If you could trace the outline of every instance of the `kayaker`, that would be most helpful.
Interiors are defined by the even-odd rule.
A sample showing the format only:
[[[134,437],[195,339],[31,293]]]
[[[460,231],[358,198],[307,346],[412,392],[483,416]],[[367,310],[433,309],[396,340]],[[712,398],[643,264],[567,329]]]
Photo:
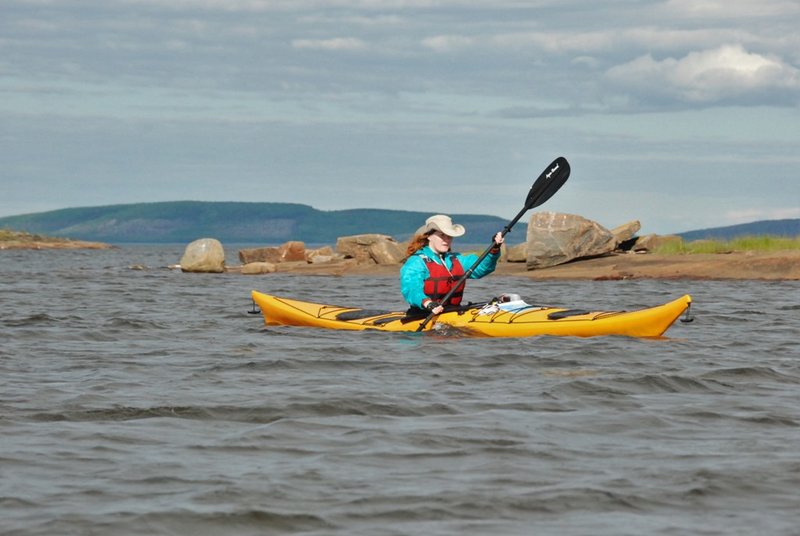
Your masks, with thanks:
[[[441,299],[452,289],[455,284],[478,259],[479,255],[455,253],[451,251],[453,238],[464,235],[465,229],[463,225],[453,223],[449,216],[439,214],[429,217],[423,226],[417,230],[407,249],[407,257],[400,271],[400,279],[401,293],[410,305],[409,314],[439,314],[444,311],[444,305],[459,305],[463,294],[464,284],[452,295],[447,304],[440,304]],[[505,239],[499,231],[494,238],[494,245],[489,253],[470,275],[469,279],[479,279],[493,272],[500,255],[500,247]]]

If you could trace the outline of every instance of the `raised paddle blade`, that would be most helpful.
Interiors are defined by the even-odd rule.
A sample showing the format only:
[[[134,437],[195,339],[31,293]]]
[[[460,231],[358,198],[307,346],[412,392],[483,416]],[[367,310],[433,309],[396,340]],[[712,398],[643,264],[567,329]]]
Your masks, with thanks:
[[[526,198],[525,204],[521,210],[514,219],[510,221],[502,231],[504,237],[517,222],[528,210],[544,203],[556,193],[567,180],[570,174],[570,166],[567,160],[563,157],[558,157],[542,172],[531,187]]]
[[[570,166],[565,157],[558,157],[545,169],[532,186],[526,199],[525,208],[527,210],[533,208],[542,204],[555,194],[567,180],[570,174]]]

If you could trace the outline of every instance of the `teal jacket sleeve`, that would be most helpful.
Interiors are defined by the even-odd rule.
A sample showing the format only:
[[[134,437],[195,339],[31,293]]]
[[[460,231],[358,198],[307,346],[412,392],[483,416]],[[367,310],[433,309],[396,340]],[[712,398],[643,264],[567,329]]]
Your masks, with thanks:
[[[424,282],[430,275],[423,259],[417,255],[413,255],[405,262],[400,271],[400,282],[401,292],[404,298],[410,305],[422,308],[422,302],[428,297],[423,293]],[[495,270],[500,254],[488,254],[471,274],[469,279],[478,279],[490,274]],[[458,254],[457,258],[466,272],[478,259],[478,255],[472,254]]]
[[[475,269],[470,276],[470,279],[479,279],[493,272],[500,257],[500,253],[494,254],[490,252]],[[457,256],[465,271],[469,269],[478,259],[478,255],[472,254],[458,254]]]
[[[424,281],[430,275],[423,259],[417,255],[413,255],[406,260],[401,268],[400,273],[400,282],[401,292],[404,298],[410,305],[422,308],[422,302],[428,297],[423,293]]]

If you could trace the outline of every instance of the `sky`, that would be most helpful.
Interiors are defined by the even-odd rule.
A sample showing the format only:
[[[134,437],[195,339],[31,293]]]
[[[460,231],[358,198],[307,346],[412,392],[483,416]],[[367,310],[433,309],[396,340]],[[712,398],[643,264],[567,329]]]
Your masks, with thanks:
[[[556,156],[566,156],[573,171],[567,184],[539,209],[582,215],[610,229],[633,220],[641,221],[641,233],[665,234],[770,219],[800,217],[800,0],[87,0],[0,0],[0,217],[71,207],[181,200],[305,203],[321,210],[372,208],[492,215],[511,219],[522,209],[531,184]]]

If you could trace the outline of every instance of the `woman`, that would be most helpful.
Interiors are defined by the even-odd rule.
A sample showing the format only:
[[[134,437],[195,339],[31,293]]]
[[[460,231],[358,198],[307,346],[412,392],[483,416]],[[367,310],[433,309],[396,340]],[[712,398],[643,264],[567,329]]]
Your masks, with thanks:
[[[407,249],[407,258],[400,272],[401,292],[411,307],[409,313],[427,314],[431,313],[438,314],[444,311],[444,305],[460,305],[465,285],[462,283],[445,304],[439,303],[478,259],[478,255],[452,253],[451,248],[454,237],[462,236],[466,229],[461,225],[453,223],[450,217],[443,215],[434,215],[427,219],[425,225],[417,230]],[[494,245],[489,253],[470,275],[471,280],[481,278],[493,272],[500,255],[500,247],[505,239],[499,231],[494,238]]]

